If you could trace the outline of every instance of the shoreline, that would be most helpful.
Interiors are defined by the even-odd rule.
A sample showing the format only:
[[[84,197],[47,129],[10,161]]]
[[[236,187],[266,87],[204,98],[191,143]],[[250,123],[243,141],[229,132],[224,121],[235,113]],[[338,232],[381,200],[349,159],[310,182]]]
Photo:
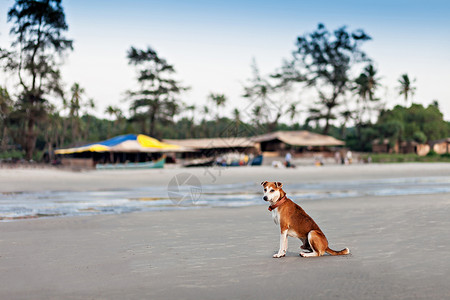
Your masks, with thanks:
[[[196,168],[133,170],[98,170],[77,172],[65,170],[51,169],[0,169],[0,193],[44,192],[51,191],[95,191],[146,187],[167,185],[172,178],[182,173],[188,173],[198,178],[202,185],[245,183],[259,183],[264,180],[288,183],[331,181],[340,181],[362,179],[399,178],[445,176],[450,176],[450,163],[403,163],[401,164],[383,164],[341,165],[330,165],[318,167],[314,166],[301,166],[294,169],[279,169],[267,166],[255,167],[222,167]]]

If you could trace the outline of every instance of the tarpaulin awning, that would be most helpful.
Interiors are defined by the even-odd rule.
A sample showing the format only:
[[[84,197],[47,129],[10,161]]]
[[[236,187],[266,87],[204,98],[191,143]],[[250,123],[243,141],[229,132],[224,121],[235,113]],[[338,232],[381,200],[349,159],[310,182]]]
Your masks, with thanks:
[[[89,144],[83,146],[64,149],[59,149],[55,151],[55,154],[68,154],[86,152],[171,152],[186,151],[182,147],[158,141],[157,139],[141,134],[128,134],[115,137],[107,140]]]

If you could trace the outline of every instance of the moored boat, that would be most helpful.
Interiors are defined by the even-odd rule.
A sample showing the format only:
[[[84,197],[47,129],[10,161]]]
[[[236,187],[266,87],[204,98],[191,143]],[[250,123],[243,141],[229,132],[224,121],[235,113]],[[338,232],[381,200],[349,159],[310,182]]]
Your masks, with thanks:
[[[97,170],[101,170],[122,169],[148,169],[163,168],[164,166],[166,157],[164,155],[163,157],[155,161],[144,162],[132,163],[128,163],[106,164],[97,164],[96,167]]]

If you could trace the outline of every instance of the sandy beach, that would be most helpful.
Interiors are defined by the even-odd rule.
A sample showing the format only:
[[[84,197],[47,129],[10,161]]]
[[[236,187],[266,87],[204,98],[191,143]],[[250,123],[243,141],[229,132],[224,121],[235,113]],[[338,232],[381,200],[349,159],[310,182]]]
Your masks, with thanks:
[[[324,167],[302,166],[295,169],[278,169],[267,166],[259,167],[232,167],[224,168],[220,167],[206,168],[184,168],[180,169],[172,168],[148,170],[129,170],[89,171],[75,172],[67,170],[51,169],[0,169],[0,192],[26,192],[49,191],[70,191],[109,190],[153,186],[166,186],[173,177],[181,173],[190,173],[197,177],[202,185],[215,184],[231,184],[249,182],[259,183],[264,180],[271,181],[279,181],[286,183],[336,181],[349,181],[361,179],[400,178],[417,177],[450,176],[450,165],[445,163],[406,163],[402,164],[388,164],[354,165],[345,166],[339,165],[328,165]]]
[[[271,256],[278,250],[279,233],[265,205],[234,208],[205,208],[192,210],[160,211],[81,217],[44,218],[0,223],[0,299],[444,299],[450,297],[450,261],[447,256],[450,246],[450,193],[414,195],[349,197],[298,202],[316,221],[325,233],[333,249],[350,248],[351,255],[338,257],[302,258],[298,255],[300,242],[289,237],[289,249],[286,258],[275,259]],[[54,170],[0,170],[0,192],[17,192],[101,190],[147,186],[166,186],[172,177],[182,172],[190,172],[199,178],[202,184],[235,184],[241,182],[260,182],[264,180],[278,180],[286,183],[334,181],[338,184],[354,180],[369,179],[422,177],[450,177],[450,164],[393,164],[389,165],[369,165],[306,167],[290,170],[269,168],[189,169],[173,169],[138,171],[78,172]]]

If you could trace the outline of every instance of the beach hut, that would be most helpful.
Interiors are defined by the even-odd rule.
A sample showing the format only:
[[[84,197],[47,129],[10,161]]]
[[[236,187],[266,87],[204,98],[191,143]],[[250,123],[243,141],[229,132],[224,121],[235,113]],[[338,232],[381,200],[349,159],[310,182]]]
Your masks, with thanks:
[[[63,156],[61,160],[62,164],[77,167],[95,167],[100,168],[104,166],[111,169],[113,164],[118,168],[126,168],[162,167],[161,159],[164,153],[185,151],[189,151],[189,149],[175,145],[158,141],[157,139],[141,134],[128,134],[111,138],[107,140],[75,147],[55,150],[55,154]],[[158,163],[154,165],[150,164],[158,159]]]
[[[213,157],[219,154],[231,152],[236,152],[249,154],[253,153],[253,154],[257,153],[256,143],[251,138],[245,137],[219,137],[217,138],[209,138],[187,139],[164,139],[163,142],[178,146],[187,149],[192,149],[196,151],[196,152],[185,153],[185,157]]]
[[[260,144],[260,150],[266,155],[284,155],[286,151],[296,147],[297,152],[316,151],[327,151],[327,147],[342,146],[346,143],[331,136],[323,135],[303,130],[301,131],[278,131],[253,137],[253,141]]]
[[[414,141],[404,141],[400,142],[396,141],[392,142],[388,139],[379,140],[381,139],[376,139],[372,141],[372,152],[377,153],[400,153],[404,154],[413,153],[420,155],[418,156],[423,156],[427,154],[430,150],[430,146],[426,144],[420,144]]]
[[[441,154],[450,153],[450,137],[444,139],[433,141],[429,144],[431,145],[433,150],[438,154]]]

